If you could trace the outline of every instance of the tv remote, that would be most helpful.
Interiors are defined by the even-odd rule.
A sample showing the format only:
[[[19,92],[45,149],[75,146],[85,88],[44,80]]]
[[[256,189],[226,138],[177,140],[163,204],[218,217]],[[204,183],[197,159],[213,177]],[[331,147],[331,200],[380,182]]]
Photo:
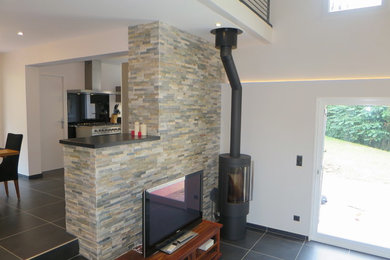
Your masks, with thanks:
[[[176,248],[176,246],[174,245],[170,245],[166,248],[166,252],[169,254],[173,252]]]
[[[196,232],[194,235],[194,232],[189,232],[185,234],[177,239],[178,244],[179,243],[182,243],[188,240],[189,239],[190,239],[196,235]]]

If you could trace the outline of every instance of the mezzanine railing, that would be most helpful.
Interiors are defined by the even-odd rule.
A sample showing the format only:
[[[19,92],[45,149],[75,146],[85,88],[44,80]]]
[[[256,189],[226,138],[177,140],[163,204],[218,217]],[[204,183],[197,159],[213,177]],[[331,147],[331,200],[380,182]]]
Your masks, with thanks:
[[[263,20],[268,24],[271,25],[270,22],[270,0],[238,0],[247,6],[250,9]]]

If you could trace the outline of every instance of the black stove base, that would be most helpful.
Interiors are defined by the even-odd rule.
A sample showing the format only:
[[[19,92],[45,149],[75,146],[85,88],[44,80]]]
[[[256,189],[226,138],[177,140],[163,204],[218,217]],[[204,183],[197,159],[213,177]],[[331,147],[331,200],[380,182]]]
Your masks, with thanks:
[[[223,226],[221,230],[221,237],[225,239],[234,241],[239,240],[241,240],[245,238],[246,232],[247,216],[245,215],[246,216],[234,217],[221,217],[220,219],[220,223],[224,225]]]

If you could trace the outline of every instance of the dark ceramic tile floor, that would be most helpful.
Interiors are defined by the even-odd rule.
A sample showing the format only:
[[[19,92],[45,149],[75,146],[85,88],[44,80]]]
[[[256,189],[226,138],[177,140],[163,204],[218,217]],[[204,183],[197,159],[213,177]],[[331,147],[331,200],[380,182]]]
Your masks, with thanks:
[[[222,255],[221,260],[304,260],[381,260],[386,259],[349,250],[320,243],[309,241],[300,240],[292,237],[284,236],[269,232],[264,232],[251,229],[248,229],[246,236],[243,240],[237,241],[231,241],[222,239],[221,246]]]
[[[65,231],[65,217],[64,184],[63,170],[54,170],[43,174],[43,178],[31,180],[20,178],[19,182],[21,197],[21,202],[17,201],[13,183],[9,183],[10,197],[5,197],[4,185],[0,184],[0,260],[10,260],[27,259],[64,243],[76,239]],[[319,243],[304,241],[268,232],[266,233],[248,228],[245,239],[238,241],[222,240],[221,245],[222,256],[221,260],[290,260],[380,260],[381,258]],[[44,259],[65,260],[60,252],[50,257],[40,257]],[[86,260],[79,255],[72,258],[72,260]]]
[[[9,197],[7,198],[5,194],[4,185],[0,183],[0,260],[27,259],[33,257],[70,241],[74,241],[75,237],[69,234],[65,230],[65,213],[64,190],[64,182],[63,169],[43,173],[43,178],[29,180],[26,178],[19,178],[21,201],[17,200],[13,182],[9,182]],[[68,257],[57,256],[54,258],[49,256],[49,259],[67,259]],[[77,259],[86,259],[79,256]],[[48,259],[47,256],[39,258]]]

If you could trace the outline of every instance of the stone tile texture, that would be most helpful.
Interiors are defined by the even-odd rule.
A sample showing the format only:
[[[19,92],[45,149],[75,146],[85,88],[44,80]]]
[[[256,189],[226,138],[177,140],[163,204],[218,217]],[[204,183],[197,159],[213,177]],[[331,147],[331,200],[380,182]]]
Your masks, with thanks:
[[[65,167],[66,226],[68,232],[79,237],[80,254],[89,259],[114,259],[142,241],[142,191],[149,188],[203,169],[203,214],[205,219],[212,219],[212,203],[209,196],[211,189],[217,186],[219,143],[220,136],[221,86],[225,78],[218,51],[213,44],[197,37],[160,22],[129,27],[129,120],[131,130],[135,121],[147,124],[149,135],[158,135],[162,138],[156,141],[94,149],[64,145]]]

